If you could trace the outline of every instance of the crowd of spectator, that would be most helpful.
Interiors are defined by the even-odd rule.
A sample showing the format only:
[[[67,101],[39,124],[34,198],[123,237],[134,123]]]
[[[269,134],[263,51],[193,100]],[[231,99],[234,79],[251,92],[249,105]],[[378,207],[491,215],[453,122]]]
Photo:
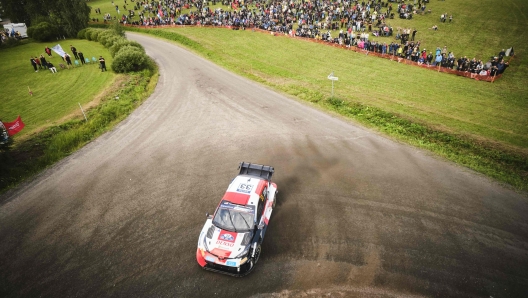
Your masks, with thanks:
[[[73,67],[78,67],[89,63],[93,64],[97,61],[95,57],[92,57],[92,60],[84,56],[83,52],[78,50],[74,45],[70,45],[70,50],[72,55],[62,50],[60,46],[58,52],[62,53],[61,54],[54,56],[51,47],[50,49],[47,45],[44,49],[44,53],[40,54],[40,56],[30,56],[30,62],[35,72],[37,72],[40,70],[50,70],[51,73],[57,73],[57,68],[61,69],[69,69]],[[99,68],[103,71],[107,70],[106,69],[104,58],[100,56],[99,61]],[[56,56],[60,57],[62,60],[62,64],[59,60],[57,67],[51,62]]]
[[[428,13],[427,6],[430,0],[417,0],[411,1],[391,0],[386,1],[376,0],[344,0],[340,1],[318,0],[314,1],[294,0],[224,0],[220,1],[184,0],[172,0],[150,1],[128,0],[132,2],[122,6],[125,13],[121,14],[120,21],[125,24],[144,26],[179,25],[198,25],[227,26],[236,29],[257,28],[274,33],[314,39],[349,47],[354,46],[366,51],[396,56],[399,61],[406,59],[420,64],[436,66],[484,75],[494,75],[502,73],[509,65],[503,60],[500,54],[486,62],[465,57],[456,58],[453,53],[439,47],[432,52],[420,47],[420,41],[415,41],[416,29],[406,28],[394,28],[387,23],[395,14],[404,19],[412,19],[412,15]],[[370,34],[377,37],[395,36],[392,42],[371,41]],[[440,14],[440,22],[452,22],[453,16],[446,13]],[[211,9],[209,5],[217,6],[218,3],[231,8],[227,11],[222,8]],[[120,7],[115,5],[116,12],[120,13]],[[431,29],[437,30],[438,26],[434,25]],[[182,14],[183,9],[191,11]],[[105,19],[110,18],[110,14],[106,14]]]
[[[3,43],[7,42],[9,38],[14,39],[20,40],[21,38],[21,36],[19,32],[17,31],[11,31],[8,29],[3,29],[5,30],[0,30],[0,44]]]

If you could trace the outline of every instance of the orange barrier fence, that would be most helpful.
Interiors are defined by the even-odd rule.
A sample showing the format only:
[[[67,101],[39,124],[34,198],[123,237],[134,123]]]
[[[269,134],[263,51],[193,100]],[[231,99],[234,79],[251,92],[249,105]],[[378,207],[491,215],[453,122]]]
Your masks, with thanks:
[[[283,36],[291,38],[299,39],[344,49],[356,52],[387,59],[401,63],[420,67],[436,71],[465,77],[481,81],[491,82],[502,77],[501,73],[495,76],[481,75],[465,71],[460,71],[438,66],[429,65],[408,60],[392,54],[384,54],[363,49],[354,46],[346,47],[347,46],[311,38],[292,36],[282,33],[273,32],[253,27],[254,28],[246,28],[253,31],[258,32],[275,35],[276,36]],[[197,27],[219,28],[232,29],[234,28],[231,26],[195,25],[159,25],[141,26],[128,24],[124,26],[145,29],[174,28]]]

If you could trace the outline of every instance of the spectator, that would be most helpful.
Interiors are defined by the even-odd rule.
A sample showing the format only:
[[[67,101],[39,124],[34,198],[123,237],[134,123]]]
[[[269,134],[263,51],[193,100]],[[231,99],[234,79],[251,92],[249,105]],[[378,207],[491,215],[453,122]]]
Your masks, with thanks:
[[[36,73],[37,71],[38,73],[37,64],[34,58],[32,57],[30,57],[30,60],[31,64],[33,67]]]
[[[85,58],[82,52],[79,51],[78,54],[79,59],[83,65],[84,63],[85,65]]]
[[[70,49],[72,52],[75,58],[75,59],[79,59],[79,57],[77,53],[77,49],[72,45],[70,45]]]
[[[49,70],[53,73],[57,73],[57,70],[51,62],[48,62],[47,66]]]
[[[43,67],[46,68],[47,68],[48,65],[45,57],[41,54],[40,57],[40,61]]]
[[[72,66],[71,56],[69,54],[65,53],[64,56],[64,60],[66,61],[66,65],[69,70],[71,64],[72,67],[73,65]]]
[[[50,57],[52,57],[51,49],[50,48],[46,46],[45,50],[46,54]]]
[[[498,65],[497,66],[497,72],[498,74],[502,74],[506,69],[508,66],[509,68],[509,62],[500,61]]]
[[[507,56],[506,55],[506,53],[505,49],[503,49],[499,52],[498,57],[499,61],[503,59],[503,57]]]
[[[102,72],[106,71],[105,59],[101,56],[99,58],[100,67],[102,71]]]
[[[42,69],[41,61],[37,58],[39,57],[34,57],[35,62],[36,62],[39,69]]]

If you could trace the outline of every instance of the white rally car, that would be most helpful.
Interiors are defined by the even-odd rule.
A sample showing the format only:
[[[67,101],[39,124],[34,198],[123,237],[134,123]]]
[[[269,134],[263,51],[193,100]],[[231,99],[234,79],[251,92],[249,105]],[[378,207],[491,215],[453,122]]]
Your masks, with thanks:
[[[197,261],[202,268],[213,271],[235,276],[243,276],[252,271],[261,253],[261,244],[267,228],[271,214],[276,202],[277,188],[276,184],[271,182],[271,178],[274,171],[273,167],[242,162],[239,167],[239,175],[232,181],[213,215],[206,214],[207,219],[199,237],[196,255]]]

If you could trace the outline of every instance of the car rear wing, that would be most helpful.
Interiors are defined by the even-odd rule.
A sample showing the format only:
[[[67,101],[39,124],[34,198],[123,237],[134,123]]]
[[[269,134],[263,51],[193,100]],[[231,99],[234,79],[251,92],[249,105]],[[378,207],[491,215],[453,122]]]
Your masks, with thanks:
[[[239,175],[248,175],[257,177],[268,180],[270,182],[272,176],[274,172],[274,168],[270,166],[267,166],[263,165],[244,162],[241,162],[239,166],[239,171],[240,169]]]

